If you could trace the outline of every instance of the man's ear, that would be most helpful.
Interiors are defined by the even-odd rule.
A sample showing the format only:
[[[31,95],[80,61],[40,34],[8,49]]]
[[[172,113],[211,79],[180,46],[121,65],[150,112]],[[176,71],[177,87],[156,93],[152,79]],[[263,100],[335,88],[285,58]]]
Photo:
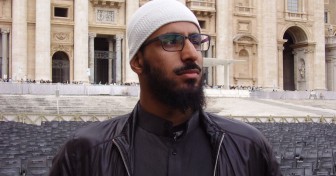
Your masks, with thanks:
[[[138,51],[131,61],[130,60],[130,65],[133,71],[139,75],[140,74],[143,72],[143,53],[142,55],[141,51]]]

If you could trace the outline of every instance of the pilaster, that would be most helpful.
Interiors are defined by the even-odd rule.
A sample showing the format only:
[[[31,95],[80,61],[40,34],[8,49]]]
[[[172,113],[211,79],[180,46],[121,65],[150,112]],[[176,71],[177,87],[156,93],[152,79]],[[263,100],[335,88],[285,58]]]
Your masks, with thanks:
[[[275,78],[278,76],[278,56],[276,36],[277,36],[277,22],[276,13],[277,15],[276,6],[277,5],[276,1],[262,0],[259,2],[262,3],[263,8],[259,9],[262,11],[259,19],[261,27],[262,25],[262,30],[259,34],[262,51],[259,56],[262,61],[262,67],[261,71],[263,75],[262,87],[266,89],[273,89],[278,82]]]
[[[75,0],[74,11],[75,12],[74,31],[74,81],[81,82],[89,82],[89,77],[87,73],[88,65],[88,32],[89,34],[88,27],[88,2],[90,1],[84,0]]]
[[[12,43],[11,47],[12,55],[12,75],[11,75],[13,80],[17,80],[26,79],[27,77],[27,72],[28,70],[27,65],[28,61],[27,54],[27,0],[13,0],[12,3],[12,16]]]
[[[90,69],[89,74],[89,81],[90,83],[94,83],[94,71],[95,73],[94,66],[94,40],[96,36],[96,33],[89,33],[89,71]]]
[[[126,37],[125,44],[126,48],[125,51],[125,81],[128,82],[138,82],[138,78],[136,74],[135,73],[131,68],[129,63],[131,58],[129,58],[129,53],[128,40]],[[132,3],[126,3],[126,22],[129,22],[131,18],[134,13],[139,7],[140,5],[138,0],[134,0],[136,1],[132,1]]]
[[[8,67],[9,69],[8,60],[8,39],[9,29],[1,29],[2,39],[2,73],[1,78],[6,79],[8,78]]]
[[[216,35],[217,33],[216,44],[217,47],[216,52],[216,58],[219,59],[232,59],[232,46],[233,48],[232,39],[232,28],[231,21],[232,11],[230,7],[230,2],[232,1],[226,0],[217,0],[216,3]],[[222,66],[216,66],[216,79],[214,84],[217,85],[223,85],[227,90],[229,87],[229,80],[225,80],[228,78],[228,70],[230,69],[225,69],[224,66],[220,65]],[[218,48],[223,48],[222,47],[226,49],[220,49]]]
[[[313,79],[314,77],[314,82],[313,89],[321,90],[325,90],[326,89],[326,85],[325,64],[325,30],[321,30],[321,27],[324,27],[324,1],[309,1],[313,3],[315,9],[313,19],[314,17],[313,30],[312,34],[313,32],[314,39],[316,43],[315,49],[314,64],[314,69],[315,73]]]
[[[112,63],[116,60],[114,56],[113,57],[114,53],[113,50],[114,46],[113,44],[114,40],[111,38],[108,39],[109,51],[109,56],[108,65],[109,63],[108,68],[108,80],[109,84],[113,83],[113,77],[115,77],[113,73],[114,73],[115,69],[113,67],[114,64]]]
[[[121,78],[122,70],[122,57],[121,52],[122,54],[122,49],[121,42],[123,38],[124,37],[120,35],[116,35],[115,39],[116,41],[116,63],[115,61],[116,65],[116,83],[121,83],[122,81],[122,76]]]
[[[51,14],[50,5],[50,0],[36,0],[36,33],[35,38],[36,42],[35,49],[35,80],[51,80],[52,78],[51,57],[50,48],[51,43],[51,39],[50,12]]]
[[[283,82],[283,53],[284,48],[283,44],[288,41],[286,40],[282,41],[279,42],[278,40],[278,47],[277,45],[278,53],[278,58],[277,60],[278,70],[276,78],[277,76],[277,89],[282,90],[283,90],[284,83]]]

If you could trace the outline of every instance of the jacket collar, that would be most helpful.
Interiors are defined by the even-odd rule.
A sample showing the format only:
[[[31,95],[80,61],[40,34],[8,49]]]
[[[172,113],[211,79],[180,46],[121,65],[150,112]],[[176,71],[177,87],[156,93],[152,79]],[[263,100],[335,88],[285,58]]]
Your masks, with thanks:
[[[165,137],[172,137],[181,136],[187,134],[198,126],[199,126],[199,113],[198,111],[193,114],[192,115],[190,119],[184,123],[181,124],[173,127],[173,123],[169,121],[156,116],[146,111],[142,108],[140,104],[137,104],[138,113],[137,118],[137,124],[142,128],[145,130],[158,136]]]
[[[121,147],[120,152],[122,152],[121,155],[125,156],[126,164],[125,162],[127,168],[131,171],[131,175],[133,175],[134,167],[134,142],[135,132],[136,126],[138,119],[137,120],[139,109],[138,111],[139,106],[138,108],[139,101],[136,106],[135,106],[133,110],[127,118],[127,122],[124,126],[121,132],[114,140],[116,140],[120,146]],[[213,153],[215,159],[216,157],[216,152],[219,151],[219,147],[221,142],[221,136],[223,135],[224,131],[220,128],[218,126],[202,108],[199,112],[199,120],[201,125],[204,125],[205,132],[209,135],[211,144],[214,152]]]

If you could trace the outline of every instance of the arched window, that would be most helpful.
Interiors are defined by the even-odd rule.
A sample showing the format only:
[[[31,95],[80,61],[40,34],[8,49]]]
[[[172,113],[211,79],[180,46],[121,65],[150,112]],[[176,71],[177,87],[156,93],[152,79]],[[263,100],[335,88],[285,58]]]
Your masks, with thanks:
[[[234,71],[235,77],[240,78],[246,78],[252,76],[250,75],[249,58],[249,53],[244,49],[239,52],[239,58],[236,58],[240,61],[234,64]]]
[[[59,51],[55,53],[52,58],[52,82],[55,83],[65,83],[70,82],[70,67],[68,55],[65,52]]]

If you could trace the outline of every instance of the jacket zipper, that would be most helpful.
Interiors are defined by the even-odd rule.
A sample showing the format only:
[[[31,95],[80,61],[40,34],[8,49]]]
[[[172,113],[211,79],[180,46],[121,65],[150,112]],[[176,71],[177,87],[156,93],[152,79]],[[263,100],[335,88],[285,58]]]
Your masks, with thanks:
[[[221,147],[220,147],[224,139],[225,133],[223,133],[221,137],[220,143],[219,144],[217,153],[215,162],[214,173],[213,171],[214,175],[215,176],[216,176],[216,172],[218,161],[220,150]]]
[[[128,176],[131,176],[129,170],[129,168],[127,167],[125,158],[122,152],[121,153],[121,148],[120,147],[114,138],[113,140],[112,140],[115,145],[116,145],[121,156],[125,167],[127,172]]]

